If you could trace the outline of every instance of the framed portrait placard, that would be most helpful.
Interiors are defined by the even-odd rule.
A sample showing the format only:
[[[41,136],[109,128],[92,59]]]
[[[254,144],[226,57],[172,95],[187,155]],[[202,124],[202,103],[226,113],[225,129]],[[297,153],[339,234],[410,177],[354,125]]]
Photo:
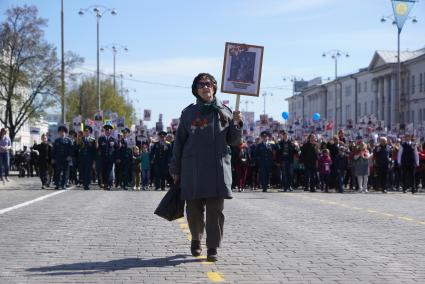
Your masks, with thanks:
[[[224,60],[223,67],[221,88],[221,92],[226,93],[230,93],[240,95],[259,96],[261,76],[263,56],[264,47],[246,44],[231,43],[227,42],[225,46]]]

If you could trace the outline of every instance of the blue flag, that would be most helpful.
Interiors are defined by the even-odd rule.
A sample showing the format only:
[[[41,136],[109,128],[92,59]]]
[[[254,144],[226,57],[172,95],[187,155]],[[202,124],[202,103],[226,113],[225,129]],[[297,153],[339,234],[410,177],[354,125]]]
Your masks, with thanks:
[[[405,22],[408,18],[408,16],[414,5],[416,1],[417,0],[392,0],[394,15],[395,20],[398,28],[400,31],[403,27]]]

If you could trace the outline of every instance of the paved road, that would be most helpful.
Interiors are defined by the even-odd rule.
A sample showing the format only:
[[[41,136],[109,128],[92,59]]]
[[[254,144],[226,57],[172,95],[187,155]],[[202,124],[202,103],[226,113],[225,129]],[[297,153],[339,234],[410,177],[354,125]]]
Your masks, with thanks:
[[[220,261],[212,265],[201,258],[193,258],[189,252],[189,233],[184,219],[173,222],[165,221],[151,214],[164,193],[152,191],[142,192],[83,190],[71,189],[19,208],[0,214],[0,283],[211,283],[215,282],[240,283],[425,283],[425,195],[398,194],[331,194],[296,192],[288,193],[267,193],[253,192],[235,193],[235,199],[225,202],[225,240],[219,252]],[[0,186],[0,210],[56,192],[51,190],[38,190],[38,179],[28,179],[23,183],[19,180],[11,190]]]

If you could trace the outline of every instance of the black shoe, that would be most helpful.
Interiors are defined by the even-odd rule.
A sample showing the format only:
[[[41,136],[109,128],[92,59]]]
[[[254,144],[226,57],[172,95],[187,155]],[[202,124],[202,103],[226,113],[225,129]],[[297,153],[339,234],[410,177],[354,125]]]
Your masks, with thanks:
[[[207,261],[212,262],[216,262],[218,259],[217,253],[217,249],[215,248],[211,248],[207,250]]]
[[[383,189],[385,190],[382,190],[382,194],[383,192],[384,194],[387,193],[387,190]]]
[[[262,192],[267,192],[267,189],[263,189]]]
[[[89,188],[90,187],[86,186],[85,185],[84,190],[89,190]]]
[[[191,243],[191,251],[192,255],[196,257],[201,255],[202,250],[200,241],[198,240],[192,240]]]

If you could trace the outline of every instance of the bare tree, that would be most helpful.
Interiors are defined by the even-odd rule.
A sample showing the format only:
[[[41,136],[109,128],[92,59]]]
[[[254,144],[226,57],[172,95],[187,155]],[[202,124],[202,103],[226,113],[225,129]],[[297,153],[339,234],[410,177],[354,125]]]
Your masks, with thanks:
[[[44,40],[44,29],[47,25],[47,20],[38,17],[38,11],[36,6],[26,6],[20,7],[14,7],[6,11],[6,20],[0,24],[0,106],[5,108],[4,114],[0,119],[2,124],[9,128],[10,137],[12,141],[25,123],[29,120],[35,120],[43,114],[46,109],[57,105],[58,101],[60,81],[60,62],[57,56],[55,47]],[[82,62],[82,58],[68,52],[65,67],[68,72],[77,64]]]

